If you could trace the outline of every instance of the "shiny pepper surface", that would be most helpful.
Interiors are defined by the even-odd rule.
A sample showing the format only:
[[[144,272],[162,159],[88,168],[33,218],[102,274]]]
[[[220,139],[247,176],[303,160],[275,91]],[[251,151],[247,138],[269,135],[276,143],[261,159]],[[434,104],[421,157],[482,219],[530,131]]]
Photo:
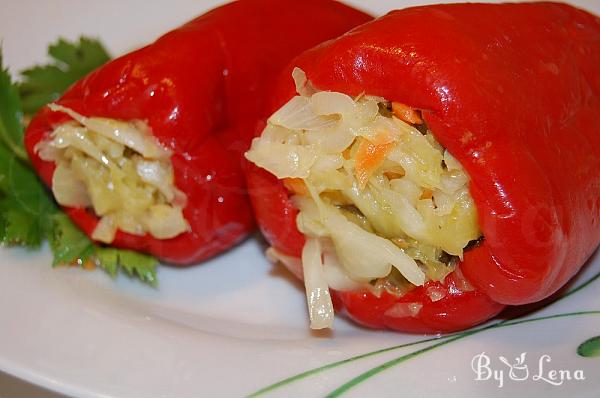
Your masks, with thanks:
[[[255,227],[245,187],[240,158],[256,128],[257,122],[265,113],[265,96],[276,75],[291,59],[302,51],[371,19],[367,15],[336,2],[325,0],[294,1],[290,0],[242,0],[215,9],[166,34],[150,45],[108,63],[74,85],[57,103],[86,116],[103,117],[127,121],[141,120],[147,123],[160,144],[170,150],[176,187],[188,196],[183,213],[191,229],[171,239],[156,239],[149,235],[138,236],[118,231],[112,245],[150,253],[164,261],[175,264],[196,263],[229,248],[247,235]],[[51,185],[55,164],[41,159],[34,149],[37,143],[47,138],[56,126],[69,120],[68,116],[44,108],[32,121],[26,133],[25,143],[33,164],[46,184]],[[65,208],[66,212],[81,229],[91,236],[99,220],[92,210],[82,208]]]

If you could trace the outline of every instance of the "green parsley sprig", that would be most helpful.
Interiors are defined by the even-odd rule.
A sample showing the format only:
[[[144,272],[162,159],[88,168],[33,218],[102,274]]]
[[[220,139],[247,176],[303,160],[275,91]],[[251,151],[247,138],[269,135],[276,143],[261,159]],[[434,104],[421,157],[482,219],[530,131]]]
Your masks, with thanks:
[[[61,211],[49,192],[37,177],[30,164],[23,143],[24,115],[30,115],[47,103],[57,99],[70,85],[110,59],[99,41],[83,37],[73,43],[61,39],[49,46],[49,54],[53,61],[50,65],[32,67],[22,72],[23,82],[14,83],[7,68],[3,67],[0,53],[0,243],[6,246],[23,246],[30,249],[37,249],[47,240],[54,256],[53,266],[76,264],[83,266],[91,263],[105,270],[113,277],[123,270],[131,276],[151,285],[157,285],[156,272],[157,260],[145,254],[97,245],[72,223],[68,216]]]
[[[40,108],[48,103],[57,100],[68,87],[98,67],[107,62],[110,58],[107,52],[99,41],[81,36],[78,42],[70,42],[60,38],[56,43],[49,45],[48,53],[54,62],[47,65],[37,66],[21,71],[22,80],[18,85],[23,110],[27,114],[33,114]]]

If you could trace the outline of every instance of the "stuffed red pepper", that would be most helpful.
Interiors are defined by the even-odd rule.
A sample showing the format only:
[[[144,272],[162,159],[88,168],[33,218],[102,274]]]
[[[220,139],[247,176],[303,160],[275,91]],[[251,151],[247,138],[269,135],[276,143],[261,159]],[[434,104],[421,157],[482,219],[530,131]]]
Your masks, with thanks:
[[[600,73],[600,19],[563,3],[532,3],[528,4],[463,4],[424,6],[395,11],[299,56],[284,74],[272,97],[274,113],[246,156],[254,164],[246,175],[258,220],[272,247],[268,253],[296,271],[305,281],[312,328],[332,327],[333,301],[338,301],[351,317],[365,326],[415,332],[447,332],[466,328],[497,315],[504,306],[537,302],[554,293],[578,271],[600,242]]]
[[[370,19],[367,15],[336,2],[325,0],[298,2],[290,0],[243,0],[220,7],[159,38],[155,43],[110,62],[74,85],[62,98],[44,108],[31,122],[26,134],[25,143],[33,164],[71,218],[95,241],[150,253],[167,262],[178,264],[194,263],[220,252],[236,243],[252,230],[254,224],[241,170],[241,154],[247,148],[258,119],[264,116],[264,93],[280,70],[296,55],[319,42],[336,36]]]

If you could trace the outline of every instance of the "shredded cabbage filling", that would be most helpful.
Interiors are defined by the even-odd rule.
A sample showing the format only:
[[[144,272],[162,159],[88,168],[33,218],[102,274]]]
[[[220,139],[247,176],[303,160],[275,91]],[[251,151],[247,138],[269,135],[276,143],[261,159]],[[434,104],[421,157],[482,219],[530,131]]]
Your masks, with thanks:
[[[458,161],[439,144],[428,129],[419,112],[403,104],[372,96],[364,95],[354,98],[339,92],[320,92],[314,89],[301,69],[295,68],[293,75],[299,95],[293,98],[270,118],[262,136],[255,139],[246,155],[247,159],[282,179],[298,209],[297,228],[308,238],[301,256],[312,328],[332,327],[333,311],[329,296],[323,293],[330,288],[341,290],[368,289],[377,295],[384,291],[400,296],[429,280],[441,281],[451,272],[468,244],[481,238],[476,209],[468,190],[469,177]],[[421,308],[417,304],[407,310],[392,311],[399,316],[415,316]],[[435,300],[443,299],[443,292],[433,290],[427,293]]]
[[[189,225],[183,215],[183,209],[186,204],[186,195],[175,187],[171,153],[159,144],[150,133],[149,127],[141,121],[125,122],[106,118],[86,117],[60,105],[50,104],[50,109],[68,114],[73,120],[60,125],[44,140],[37,144],[35,150],[43,160],[55,162],[56,166],[52,182],[53,194],[59,204],[70,207],[91,208],[100,219],[92,235],[93,239],[110,244],[114,240],[117,230],[140,236],[147,234],[159,239],[169,239],[189,230]]]

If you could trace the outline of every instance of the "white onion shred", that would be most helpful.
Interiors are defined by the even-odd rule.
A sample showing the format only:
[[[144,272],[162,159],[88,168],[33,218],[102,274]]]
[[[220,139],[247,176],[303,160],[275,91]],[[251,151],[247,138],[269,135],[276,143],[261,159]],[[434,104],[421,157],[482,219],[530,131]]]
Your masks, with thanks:
[[[164,204],[159,204],[150,206],[146,213],[146,217],[144,221],[145,226],[145,230],[149,232],[152,236],[158,239],[169,239],[178,236],[182,231],[186,231],[189,229],[189,225],[181,213],[181,209],[179,208]]]
[[[339,260],[334,247],[331,247],[330,251],[324,248],[323,253],[323,261],[325,276],[326,279],[330,288],[340,291],[346,291],[359,290],[363,285],[350,277]],[[328,240],[323,240],[322,243],[327,244]],[[328,246],[333,246],[333,244],[329,244]]]
[[[110,243],[114,240],[117,229],[114,220],[111,216],[105,216],[100,219],[97,225],[92,234],[92,239],[102,242],[106,243]]]
[[[283,144],[275,142],[261,142],[254,146],[252,151],[247,154],[248,159],[261,167],[274,170],[277,177],[282,178],[303,178],[308,177],[308,173],[311,167],[315,163],[317,156],[314,147],[297,145]]]
[[[170,152],[155,141],[150,134],[140,134],[140,125],[134,126],[130,123],[107,118],[89,117],[85,117],[70,109],[54,103],[50,103],[48,108],[56,112],[63,112],[87,128],[134,150],[142,155],[146,158],[152,159],[165,158],[170,156]]]
[[[323,116],[314,113],[311,107],[310,99],[300,96],[294,97],[285,105],[270,117],[268,121],[273,124],[281,126],[291,130],[301,129],[304,130],[315,130],[329,127],[336,123],[336,119],[331,117]]]
[[[85,185],[80,180],[76,178],[72,170],[61,164],[55,170],[52,179],[52,184],[56,199],[61,205],[72,207],[87,207],[91,205],[91,200],[87,192]]]
[[[157,188],[164,196],[168,202],[174,202],[178,190],[173,186],[173,177],[172,179],[173,172],[172,167],[165,168],[163,163],[156,161],[149,161],[141,159],[137,162],[136,169],[137,173],[143,181]]]
[[[312,112],[317,115],[323,116],[332,115],[345,115],[354,113],[354,112],[357,107],[357,103],[349,96],[345,94],[336,92],[318,92],[312,95],[308,101]],[[299,98],[306,98],[304,97],[296,97]]]
[[[318,91],[314,89],[311,83],[307,78],[305,73],[301,68],[295,67],[292,72],[292,77],[295,83],[296,92],[303,96],[307,97],[311,96]]]
[[[318,329],[331,328],[333,324],[334,314],[333,306],[329,290],[329,286],[325,278],[323,267],[321,247],[318,239],[308,239],[305,244],[302,254],[302,261],[304,273],[304,278],[311,329]]]
[[[368,232],[348,220],[342,215],[328,207],[327,214],[323,220],[328,229],[341,262],[350,276],[359,280],[363,279],[383,277],[388,275],[393,265],[409,281],[415,285],[420,286],[425,282],[425,275],[418,266],[416,262],[390,241]]]

